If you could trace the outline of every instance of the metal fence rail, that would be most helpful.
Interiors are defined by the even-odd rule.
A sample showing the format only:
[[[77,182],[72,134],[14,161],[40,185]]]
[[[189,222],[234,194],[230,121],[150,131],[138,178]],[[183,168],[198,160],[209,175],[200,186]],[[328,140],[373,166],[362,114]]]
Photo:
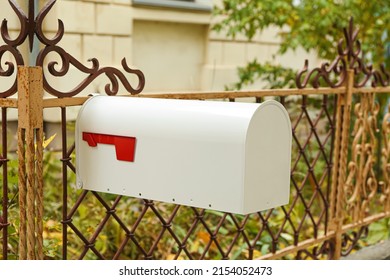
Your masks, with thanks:
[[[0,230],[1,234],[0,237],[2,241],[1,243],[2,251],[2,258],[7,259],[8,235],[8,185],[7,165],[8,159],[7,150],[8,152],[7,143],[7,111],[6,107],[1,109],[2,115],[1,138],[2,143],[1,148],[0,164],[2,177],[1,184],[2,194],[1,205],[0,226]]]
[[[138,77],[138,86],[133,88],[120,71],[111,67],[101,67],[95,58],[90,67],[85,66],[57,45],[65,31],[61,21],[56,37],[47,39],[41,29],[43,20],[56,1],[51,0],[34,19],[32,0],[28,16],[11,0],[22,26],[19,36],[15,40],[9,39],[6,24],[0,32],[6,44],[0,47],[0,61],[6,51],[14,56],[18,71],[13,61],[6,61],[7,69],[0,68],[0,77],[11,79],[17,71],[17,78],[9,89],[0,92],[0,105],[2,109],[1,166],[1,192],[0,236],[1,258],[38,259],[49,258],[46,252],[54,238],[50,236],[44,237],[44,206],[54,202],[44,199],[43,111],[47,108],[60,108],[62,133],[61,171],[60,178],[62,193],[58,215],[52,218],[61,225],[61,234],[54,239],[62,244],[59,258],[68,259],[260,259],[286,258],[309,259],[337,259],[348,254],[367,233],[369,224],[390,216],[390,113],[385,104],[389,96],[390,75],[382,66],[379,71],[365,64],[352,20],[338,47],[338,55],[332,63],[309,70],[307,61],[302,71],[298,73],[296,81],[297,89],[285,89],[231,92],[187,93],[128,96],[129,98],[150,97],[209,100],[218,99],[233,102],[261,102],[266,98],[275,98],[285,106],[292,121],[292,135],[291,196],[289,205],[244,216],[145,200],[73,189],[75,168],[74,146],[67,134],[67,107],[82,105],[88,98],[75,96],[98,76],[106,75],[111,84],[106,87],[106,94],[113,95],[118,93],[120,81],[132,95],[141,92],[145,83],[142,71],[130,69],[122,60],[124,70]],[[9,182],[11,177],[7,133],[7,108],[18,108],[18,188],[13,188]],[[53,88],[48,82],[47,75],[64,77],[72,65],[88,76],[73,90],[66,92]],[[38,67],[24,67],[24,59],[17,48],[29,37],[31,47],[34,33],[44,46],[36,61]],[[60,55],[62,68],[58,70],[53,62],[44,64],[46,55],[53,51]],[[60,98],[43,99],[43,90]],[[41,69],[47,66],[43,76]],[[12,97],[18,91],[18,98]]]

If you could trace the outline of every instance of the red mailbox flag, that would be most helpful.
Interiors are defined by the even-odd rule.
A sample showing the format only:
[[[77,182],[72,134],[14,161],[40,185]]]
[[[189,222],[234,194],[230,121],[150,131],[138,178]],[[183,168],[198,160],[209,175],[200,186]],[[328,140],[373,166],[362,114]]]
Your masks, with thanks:
[[[86,132],[83,132],[83,140],[87,142],[90,147],[95,147],[99,144],[103,144],[114,145],[115,147],[117,160],[123,161],[134,162],[135,153],[136,137],[130,137],[111,135],[102,134]]]

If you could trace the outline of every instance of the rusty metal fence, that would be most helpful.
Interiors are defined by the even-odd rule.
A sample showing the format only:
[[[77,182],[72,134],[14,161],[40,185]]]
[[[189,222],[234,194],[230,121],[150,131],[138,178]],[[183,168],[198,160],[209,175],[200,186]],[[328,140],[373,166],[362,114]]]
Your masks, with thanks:
[[[40,24],[56,0],[50,0],[35,19],[30,13],[27,17],[20,8],[14,6],[22,25],[21,35],[15,41],[8,38],[7,25],[3,23],[1,33],[6,45],[0,47],[0,58],[7,52],[11,53],[20,67],[16,71],[14,62],[7,62],[8,69],[0,68],[0,76],[11,78],[17,72],[14,85],[4,92],[0,92],[0,104],[2,108],[1,197],[0,233],[2,258],[37,259],[49,258],[47,248],[53,245],[50,234],[44,237],[44,207],[49,201],[44,200],[42,115],[45,108],[59,108],[62,129],[61,178],[57,190],[61,193],[58,213],[61,235],[54,238],[62,250],[56,258],[69,259],[275,259],[279,258],[298,259],[336,259],[348,254],[367,233],[369,224],[390,216],[390,113],[385,103],[388,99],[390,75],[382,66],[379,72],[366,65],[361,53],[356,31],[351,20],[338,47],[338,55],[333,62],[309,71],[307,62],[297,76],[297,89],[169,94],[141,94],[144,83],[142,72],[128,68],[125,59],[122,63],[124,70],[137,76],[140,84],[134,89],[120,71],[111,67],[100,68],[97,60],[93,58],[91,67],[86,67],[57,45],[65,32],[61,21],[56,37],[50,40],[45,37]],[[177,205],[87,191],[78,191],[73,188],[75,167],[74,146],[67,132],[67,107],[82,105],[89,97],[77,97],[78,93],[102,73],[110,80],[105,92],[112,96],[118,93],[120,81],[132,95],[128,98],[145,97],[209,100],[224,100],[232,102],[261,102],[267,98],[273,98],[281,102],[289,112],[292,123],[291,197],[288,205],[244,216]],[[7,130],[7,110],[17,108],[19,112],[18,145],[18,188],[13,188],[7,179],[10,175]],[[46,75],[65,76],[71,65],[88,75],[73,91],[65,92],[52,88],[47,81]],[[23,59],[17,48],[27,37],[35,34],[44,46],[37,59],[37,67],[24,67]],[[45,63],[45,56],[51,52],[56,52],[61,56],[62,68],[57,71],[55,62]],[[9,216],[10,206],[17,192],[19,201],[15,207],[19,216]],[[43,99],[43,89],[57,98]],[[11,235],[18,238],[17,250],[10,240]],[[18,98],[12,97],[18,91]],[[46,68],[43,76],[41,68]],[[28,27],[33,22],[35,27]]]
[[[160,259],[163,252],[165,257],[185,259],[250,259],[262,257],[280,257],[300,248],[300,257],[304,258],[308,254],[318,257],[323,255],[330,245],[321,243],[321,249],[308,248],[324,241],[324,237],[330,232],[327,226],[329,222],[328,209],[332,163],[332,154],[334,119],[336,95],[313,96],[316,102],[309,102],[310,96],[295,96],[289,95],[276,98],[287,107],[293,120],[293,133],[294,139],[292,172],[291,170],[292,188],[291,197],[289,205],[259,213],[243,216],[145,200],[100,194],[88,191],[83,191],[74,205],[70,205],[70,211],[64,213],[64,240],[78,240],[76,249],[71,251],[80,252],[72,257],[83,258],[89,253],[88,258],[127,258],[129,255],[138,259]],[[90,203],[98,204],[102,207],[98,214],[101,220],[90,232],[80,217],[81,213],[80,209]],[[112,228],[115,223],[121,240],[105,255],[96,248],[102,236],[114,241],[113,234],[106,229]],[[64,146],[63,155],[64,164],[68,167],[67,172],[74,172],[74,167],[69,163],[74,146],[69,149]],[[206,99],[218,97],[210,93],[196,98]],[[185,98],[195,98],[195,96],[177,95],[168,97]],[[261,96],[251,98],[253,102],[261,102]],[[63,185],[65,191],[68,183],[65,179]],[[64,116],[62,124],[65,129],[66,120]],[[231,101],[235,100],[233,93],[229,97]],[[67,250],[62,257],[66,258]]]

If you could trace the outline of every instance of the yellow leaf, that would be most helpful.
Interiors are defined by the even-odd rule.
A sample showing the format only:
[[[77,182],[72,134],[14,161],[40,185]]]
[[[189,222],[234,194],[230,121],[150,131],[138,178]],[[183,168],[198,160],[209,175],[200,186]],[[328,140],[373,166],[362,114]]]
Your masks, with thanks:
[[[261,257],[262,255],[262,253],[260,251],[256,250],[254,250],[253,253],[253,259],[256,259]]]
[[[165,258],[168,260],[175,260],[175,256],[177,255],[174,254],[170,254]]]
[[[201,239],[203,243],[206,244],[209,242],[210,238],[210,237],[209,233],[208,233],[204,231],[201,231],[197,233],[197,237],[200,241]]]
[[[44,139],[43,144],[43,148],[45,148],[53,141],[56,136],[56,134],[52,135],[49,139]]]

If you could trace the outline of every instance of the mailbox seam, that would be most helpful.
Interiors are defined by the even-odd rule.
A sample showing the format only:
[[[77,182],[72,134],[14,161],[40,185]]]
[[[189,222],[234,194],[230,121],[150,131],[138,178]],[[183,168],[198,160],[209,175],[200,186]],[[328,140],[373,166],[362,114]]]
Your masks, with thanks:
[[[76,158],[75,162],[76,168],[76,186],[81,185],[83,189],[84,183],[82,179],[82,175],[79,168],[80,164],[79,164],[81,157],[76,155],[80,154],[79,148],[80,150],[80,145],[78,137],[75,137],[75,146]],[[80,109],[76,119],[76,123],[75,130],[77,134],[80,134],[80,122],[81,116],[82,116],[86,106],[90,101],[95,99],[99,97],[101,97],[101,95],[94,95],[87,99],[83,104]]]

